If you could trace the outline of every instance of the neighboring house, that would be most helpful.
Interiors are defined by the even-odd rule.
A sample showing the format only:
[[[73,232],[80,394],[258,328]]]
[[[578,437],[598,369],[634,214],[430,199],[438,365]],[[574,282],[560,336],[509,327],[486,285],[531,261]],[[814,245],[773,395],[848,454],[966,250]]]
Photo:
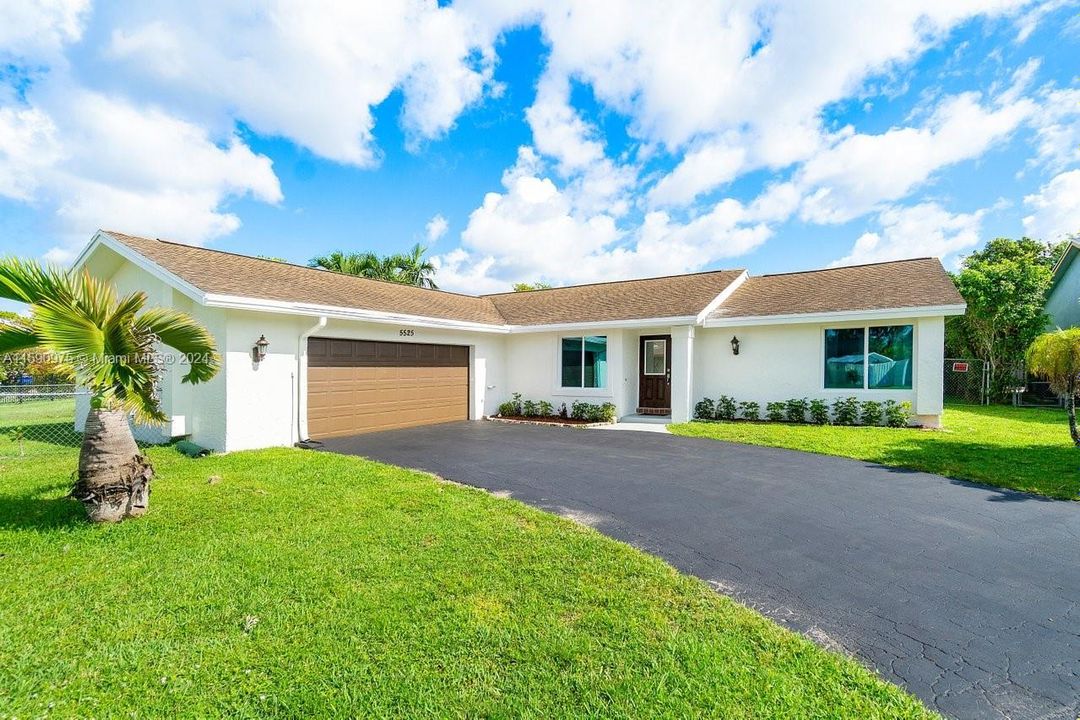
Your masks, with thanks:
[[[1058,328],[1080,327],[1080,262],[1075,262],[1080,254],[1080,243],[1072,241],[1054,268],[1051,288],[1045,305],[1045,309],[1050,318],[1050,326]]]
[[[515,393],[559,405],[577,400],[614,403],[620,417],[643,413],[688,420],[697,399],[724,394],[761,403],[798,397],[833,399],[845,396],[910,402],[918,424],[938,426],[941,414],[944,316],[963,313],[965,304],[936,258],[754,277],[739,269],[476,297],[394,284],[185,245],[99,231],[75,264],[127,291],[144,290],[153,304],[173,306],[193,314],[214,333],[223,356],[223,371],[209,384],[193,387],[179,383],[180,372],[168,372],[161,390],[162,407],[173,420],[156,437],[190,435],[193,441],[220,451],[293,444],[297,440],[484,417]],[[259,338],[267,340],[264,359],[255,360]]]

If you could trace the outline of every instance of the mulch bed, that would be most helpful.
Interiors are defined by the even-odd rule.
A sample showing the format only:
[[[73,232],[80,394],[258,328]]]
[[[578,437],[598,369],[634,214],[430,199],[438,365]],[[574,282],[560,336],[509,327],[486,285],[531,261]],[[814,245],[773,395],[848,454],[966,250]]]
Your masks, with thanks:
[[[522,424],[549,425],[569,427],[593,427],[610,424],[605,422],[594,422],[571,418],[564,418],[556,416],[546,417],[503,416],[487,417],[490,421]]]

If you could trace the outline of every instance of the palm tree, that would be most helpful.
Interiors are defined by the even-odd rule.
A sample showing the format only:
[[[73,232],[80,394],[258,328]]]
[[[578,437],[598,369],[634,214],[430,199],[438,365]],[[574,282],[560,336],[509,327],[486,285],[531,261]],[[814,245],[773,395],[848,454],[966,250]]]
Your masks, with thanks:
[[[437,269],[430,259],[423,258],[428,249],[418,243],[413,246],[409,252],[402,254],[397,254],[388,258],[396,268],[399,276],[398,282],[411,285],[433,289],[438,289],[433,277]]]
[[[1039,335],[1027,350],[1026,357],[1029,371],[1034,374],[1045,377],[1053,390],[1065,396],[1070,433],[1075,446],[1080,447],[1080,433],[1077,428],[1076,413],[1076,399],[1080,392],[1080,328],[1071,328]]]
[[[336,250],[326,255],[314,257],[309,262],[309,266],[377,280],[437,289],[432,276],[437,272],[434,264],[424,258],[427,248],[417,244],[409,252],[382,256],[372,252],[360,252],[348,253]]]
[[[387,260],[372,252],[366,252],[346,253],[338,249],[328,254],[312,258],[309,262],[309,266],[372,279],[392,281],[397,281],[394,268]]]
[[[76,274],[14,258],[0,259],[0,297],[29,304],[30,318],[9,320],[0,326],[0,354],[39,348],[52,353],[72,369],[77,383],[90,389],[91,401],[72,496],[83,502],[92,522],[111,522],[143,514],[147,509],[152,466],[136,445],[129,420],[132,415],[138,422],[159,423],[166,419],[155,393],[164,369],[164,360],[156,350],[159,343],[176,349],[190,365],[182,380],[193,384],[211,380],[221,365],[212,335],[192,317],[170,308],[146,308],[146,294],[138,291],[119,298],[113,287],[84,273]]]

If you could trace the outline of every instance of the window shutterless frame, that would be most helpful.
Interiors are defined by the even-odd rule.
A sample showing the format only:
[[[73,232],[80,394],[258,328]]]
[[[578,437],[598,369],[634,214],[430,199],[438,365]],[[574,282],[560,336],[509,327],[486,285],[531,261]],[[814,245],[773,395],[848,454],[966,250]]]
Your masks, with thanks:
[[[876,324],[825,326],[821,332],[821,351],[819,356],[822,363],[820,375],[823,390],[840,392],[851,391],[909,391],[914,389],[914,364],[918,345],[915,324],[911,322],[901,322],[894,324]],[[905,385],[894,386],[873,384],[871,378],[870,357],[872,353],[871,346],[871,331],[892,328],[906,328],[910,328],[908,342],[910,346],[907,357],[898,358],[900,362],[906,363],[902,368],[904,377],[909,378]],[[862,386],[849,386],[837,385],[830,387],[827,382],[829,358],[827,352],[829,331],[860,330],[862,335],[861,362]],[[910,370],[906,364],[911,364]]]
[[[606,354],[607,336],[560,336],[558,351],[560,389],[579,389],[589,391],[603,390],[607,388],[606,367]],[[594,360],[593,365],[589,365],[588,360],[590,355],[589,340],[598,341],[603,346],[601,355],[598,363]],[[579,353],[576,363],[567,364],[568,352],[567,340],[570,344],[569,353]],[[568,382],[568,377],[571,373],[577,376],[576,382],[572,383]],[[585,383],[592,369],[592,384]],[[578,347],[572,347],[576,340]]]

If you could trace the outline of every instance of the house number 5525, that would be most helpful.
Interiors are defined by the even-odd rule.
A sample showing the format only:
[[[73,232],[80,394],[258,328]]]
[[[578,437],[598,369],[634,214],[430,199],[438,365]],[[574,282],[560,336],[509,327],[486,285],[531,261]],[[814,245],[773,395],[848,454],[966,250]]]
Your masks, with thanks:
[[[398,334],[403,337],[411,337],[415,334],[413,329],[401,329]]]

